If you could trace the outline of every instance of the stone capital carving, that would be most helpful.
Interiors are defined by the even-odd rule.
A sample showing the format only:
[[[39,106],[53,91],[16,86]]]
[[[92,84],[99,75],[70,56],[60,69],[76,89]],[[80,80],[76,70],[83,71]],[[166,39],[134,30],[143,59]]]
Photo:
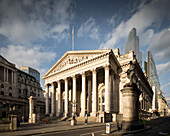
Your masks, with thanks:
[[[86,73],[84,72],[81,73],[82,76],[86,76]]]
[[[109,64],[105,64],[104,66],[105,70],[109,70],[110,69],[110,65]]]
[[[97,73],[97,69],[95,68],[94,68],[90,71],[93,71],[91,72],[96,74]]]
[[[69,80],[68,79],[67,77],[63,79],[65,82]]]
[[[48,88],[49,86],[49,84],[45,84],[45,87]]]
[[[70,76],[74,79],[76,79],[76,75],[74,75]]]

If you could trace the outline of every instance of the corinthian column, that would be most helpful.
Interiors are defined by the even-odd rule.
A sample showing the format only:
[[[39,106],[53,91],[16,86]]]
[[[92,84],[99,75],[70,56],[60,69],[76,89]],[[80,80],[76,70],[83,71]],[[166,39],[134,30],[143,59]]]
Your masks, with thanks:
[[[65,116],[69,115],[68,114],[68,79],[66,77],[65,82]]]
[[[73,78],[73,102],[77,103],[76,102],[76,76],[71,77]],[[76,104],[73,104],[72,108],[73,106],[72,110],[74,116],[74,113],[76,113]]]
[[[86,76],[84,71],[82,74],[82,91],[81,104],[81,111],[80,116],[85,116],[85,112],[86,98]]]
[[[96,116],[97,106],[97,73],[96,69],[93,69],[92,72],[92,82],[93,96],[92,101],[93,99],[92,104],[92,111],[91,116],[97,117]]]
[[[49,113],[49,87],[50,86],[46,85],[46,115],[50,114]]]
[[[58,87],[58,107],[57,116],[59,117],[61,114],[61,82],[59,81],[57,81]]]
[[[111,109],[110,108],[110,100],[111,102],[110,98],[111,92],[110,94],[109,83],[109,65],[106,65],[105,68],[105,112],[110,113]]]
[[[88,115],[91,111],[91,90],[92,92],[91,83],[92,85],[91,77],[88,77],[88,98],[87,105],[87,109]]]
[[[54,83],[50,84],[52,85],[52,100],[51,105],[52,103],[51,110],[51,115],[49,116],[55,116],[56,112],[56,93],[55,84]]]

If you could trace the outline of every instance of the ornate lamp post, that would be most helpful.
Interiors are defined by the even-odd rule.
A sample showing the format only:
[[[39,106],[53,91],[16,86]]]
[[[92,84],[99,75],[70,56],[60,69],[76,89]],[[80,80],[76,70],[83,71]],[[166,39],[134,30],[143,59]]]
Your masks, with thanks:
[[[141,122],[141,103],[143,99],[142,95],[141,94],[139,98],[140,106],[140,115],[139,122]]]

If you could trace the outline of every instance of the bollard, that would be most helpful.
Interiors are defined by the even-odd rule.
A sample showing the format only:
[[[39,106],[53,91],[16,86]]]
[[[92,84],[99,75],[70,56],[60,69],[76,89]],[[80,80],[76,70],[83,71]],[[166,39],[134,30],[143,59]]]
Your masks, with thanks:
[[[106,134],[110,134],[111,130],[111,126],[110,123],[106,123]]]
[[[86,108],[85,115],[85,123],[87,126],[88,121],[87,110]]]

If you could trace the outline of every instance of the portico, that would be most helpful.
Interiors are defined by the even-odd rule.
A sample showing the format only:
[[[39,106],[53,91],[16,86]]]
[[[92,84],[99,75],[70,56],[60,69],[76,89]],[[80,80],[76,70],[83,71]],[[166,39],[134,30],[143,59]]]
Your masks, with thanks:
[[[118,71],[119,64],[114,54],[111,49],[104,49],[102,50],[97,50],[75,51],[69,51],[65,53],[47,73],[42,77],[45,79],[46,91],[46,114],[50,114],[52,116],[59,116],[63,115],[66,116],[71,115],[75,113],[79,116],[85,116],[85,109],[87,109],[88,114],[91,116],[96,117],[98,113],[103,112],[110,113],[114,113],[118,112],[118,107],[117,109],[119,103],[114,100],[114,97],[119,94],[119,82],[116,81],[119,76]],[[49,113],[49,87],[53,88],[52,89],[51,109],[51,113]],[[77,102],[76,106],[72,106],[70,102]]]

